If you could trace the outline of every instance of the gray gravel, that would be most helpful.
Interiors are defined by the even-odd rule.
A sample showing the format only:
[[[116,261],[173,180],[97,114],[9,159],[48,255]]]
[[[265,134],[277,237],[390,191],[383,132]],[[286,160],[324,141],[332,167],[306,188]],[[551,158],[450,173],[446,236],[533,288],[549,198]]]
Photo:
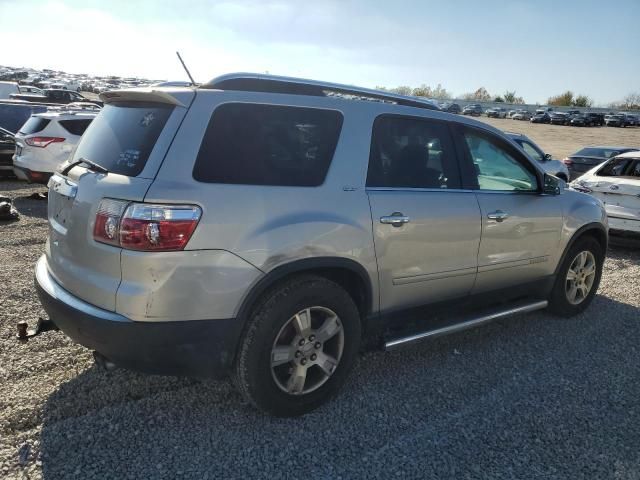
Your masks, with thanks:
[[[266,417],[241,404],[239,397],[227,383],[140,375],[127,371],[103,372],[93,365],[90,352],[69,342],[60,332],[47,332],[23,344],[15,339],[15,323],[22,318],[32,322],[42,314],[32,287],[32,266],[42,250],[46,232],[44,216],[45,203],[22,198],[36,190],[13,182],[0,182],[0,190],[15,198],[23,217],[18,223],[0,225],[0,284],[4,290],[0,306],[0,478],[293,478],[309,475],[316,478],[503,478],[640,479],[640,246],[611,247],[599,295],[587,312],[576,318],[562,321],[543,312],[522,316],[393,353],[376,352],[364,355],[342,394],[327,406],[301,419],[275,419]]]

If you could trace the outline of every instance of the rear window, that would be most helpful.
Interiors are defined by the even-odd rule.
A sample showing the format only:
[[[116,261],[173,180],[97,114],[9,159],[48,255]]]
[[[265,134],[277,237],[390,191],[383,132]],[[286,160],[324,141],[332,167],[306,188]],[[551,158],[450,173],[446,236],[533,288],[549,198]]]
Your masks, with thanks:
[[[576,156],[590,156],[604,158],[609,158],[618,155],[620,152],[617,150],[609,149],[593,148],[584,148],[574,154]]]
[[[93,119],[80,119],[76,120],[67,120],[59,121],[59,124],[68,132],[73,135],[82,136],[85,131],[90,124]]]
[[[228,103],[218,107],[211,118],[197,157],[192,176],[198,181],[212,183],[287,186],[317,186],[323,183],[332,159],[342,126],[343,117],[339,111],[295,107],[239,103]]]
[[[82,158],[92,161],[105,168],[110,172],[128,176],[137,176],[143,169],[154,146],[169,117],[173,110],[172,105],[146,104],[136,102],[129,104],[118,103],[106,105],[92,122],[80,142],[74,156],[75,161]]]
[[[19,132],[20,133],[25,135],[29,135],[37,133],[43,130],[50,122],[50,120],[45,118],[32,116],[26,122],[21,128]]]

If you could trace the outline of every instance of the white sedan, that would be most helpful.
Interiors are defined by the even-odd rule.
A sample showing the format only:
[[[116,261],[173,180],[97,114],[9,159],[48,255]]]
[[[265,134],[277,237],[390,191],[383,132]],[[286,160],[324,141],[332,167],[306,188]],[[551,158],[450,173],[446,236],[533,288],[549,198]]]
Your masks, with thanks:
[[[590,194],[602,201],[606,209],[609,221],[609,229],[614,230],[640,233],[640,152],[634,151],[616,156],[590,170],[569,185],[572,189]]]

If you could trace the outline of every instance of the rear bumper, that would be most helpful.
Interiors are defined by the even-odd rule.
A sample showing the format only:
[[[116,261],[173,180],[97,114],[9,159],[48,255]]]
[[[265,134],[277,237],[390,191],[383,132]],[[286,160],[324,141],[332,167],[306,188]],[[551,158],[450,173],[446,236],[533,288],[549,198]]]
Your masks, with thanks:
[[[147,373],[201,377],[220,377],[225,375],[231,367],[242,328],[241,322],[236,319],[199,320],[158,322],[134,321],[118,314],[95,307],[70,294],[59,285],[48,271],[46,257],[42,256],[37,262],[35,278],[36,289],[41,302],[51,321],[73,341],[98,352],[117,365],[123,367]]]
[[[640,220],[636,220],[632,219],[616,217],[608,215],[608,221],[610,230],[625,232],[629,232],[640,233]]]
[[[30,183],[37,183],[46,185],[49,179],[53,174],[49,172],[42,172],[34,171],[24,167],[20,167],[13,165],[13,172],[19,179],[27,181]]]

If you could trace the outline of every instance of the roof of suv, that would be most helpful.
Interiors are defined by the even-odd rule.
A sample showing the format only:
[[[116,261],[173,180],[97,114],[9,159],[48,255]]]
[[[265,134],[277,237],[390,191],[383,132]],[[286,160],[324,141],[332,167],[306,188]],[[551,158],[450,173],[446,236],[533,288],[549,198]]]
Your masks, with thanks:
[[[275,93],[315,96],[339,96],[358,100],[379,101],[433,110],[440,110],[439,106],[430,100],[396,94],[388,92],[341,84],[290,77],[249,73],[232,73],[215,78],[198,87],[202,89],[213,89]]]
[[[241,73],[225,75],[215,78],[199,87],[161,87],[143,86],[118,90],[113,90],[101,93],[99,97],[106,105],[122,101],[134,101],[163,103],[185,108],[190,101],[185,94],[199,90],[204,92],[231,91],[240,92],[307,96],[324,98],[329,102],[363,103],[371,107],[377,105],[381,110],[412,108],[419,108],[425,113],[430,112],[434,118],[447,119],[502,135],[501,130],[487,123],[449,113],[435,105],[432,101],[415,97],[408,97],[387,92],[337,84],[279,76]],[[411,114],[406,109],[402,114]],[[482,108],[477,103],[475,108]]]

